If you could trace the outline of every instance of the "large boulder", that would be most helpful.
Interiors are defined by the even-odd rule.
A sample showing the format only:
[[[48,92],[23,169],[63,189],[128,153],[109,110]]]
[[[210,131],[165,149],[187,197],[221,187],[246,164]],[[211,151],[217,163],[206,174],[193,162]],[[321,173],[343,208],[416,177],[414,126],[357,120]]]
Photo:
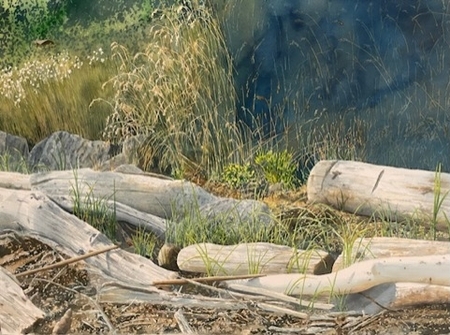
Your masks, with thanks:
[[[111,152],[112,148],[109,143],[101,141],[91,141],[70,133],[63,131],[58,131],[40,142],[31,150],[29,158],[29,165],[40,169],[57,170],[69,170],[79,168],[95,167],[100,165],[111,157]]]

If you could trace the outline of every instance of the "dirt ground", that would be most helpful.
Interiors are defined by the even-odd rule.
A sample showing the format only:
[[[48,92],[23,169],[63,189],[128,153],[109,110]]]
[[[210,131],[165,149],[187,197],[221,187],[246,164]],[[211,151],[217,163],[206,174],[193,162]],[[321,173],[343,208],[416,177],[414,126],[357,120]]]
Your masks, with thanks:
[[[111,333],[113,329],[116,333],[159,334],[181,333],[180,327],[175,317],[178,308],[168,306],[147,304],[97,304],[96,299],[96,289],[91,286],[88,272],[76,264],[63,267],[24,277],[19,277],[23,289],[32,302],[46,313],[46,317],[36,323],[29,333],[46,334],[51,333],[55,325],[69,308],[72,312],[70,333]],[[389,311],[373,316],[359,316],[340,314],[329,314],[304,310],[310,316],[307,320],[290,315],[273,313],[259,308],[257,304],[248,303],[246,308],[235,310],[195,308],[184,308],[180,310],[195,333],[206,334],[380,334],[450,334],[450,305],[428,306],[400,311]],[[38,268],[60,261],[63,257],[56,251],[33,239],[16,239],[8,237],[0,237],[0,265],[13,273],[17,273],[34,268]]]

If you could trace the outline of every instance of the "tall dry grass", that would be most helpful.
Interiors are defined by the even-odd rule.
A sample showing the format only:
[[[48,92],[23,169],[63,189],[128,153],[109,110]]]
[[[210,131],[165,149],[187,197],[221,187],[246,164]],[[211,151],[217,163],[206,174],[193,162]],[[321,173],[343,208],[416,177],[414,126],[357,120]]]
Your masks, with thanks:
[[[148,45],[144,51],[132,56],[126,48],[116,43],[112,45],[113,56],[119,68],[119,73],[110,81],[115,92],[112,104],[114,111],[108,119],[104,135],[106,139],[119,143],[129,136],[143,134],[148,139],[142,151],[144,168],[157,163],[161,170],[184,171],[201,171],[210,176],[223,168],[230,161],[243,160],[246,155],[245,145],[241,135],[235,124],[235,108],[236,104],[231,61],[227,52],[222,32],[217,21],[205,7],[200,6],[194,11],[181,6],[163,11],[159,20],[154,22],[148,36]]]

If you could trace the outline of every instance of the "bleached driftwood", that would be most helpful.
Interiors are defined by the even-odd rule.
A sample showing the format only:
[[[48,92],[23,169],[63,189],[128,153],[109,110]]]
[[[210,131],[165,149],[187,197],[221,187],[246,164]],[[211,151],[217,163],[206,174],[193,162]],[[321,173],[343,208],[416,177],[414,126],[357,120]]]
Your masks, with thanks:
[[[374,215],[378,217],[389,218],[396,220],[413,217],[428,221],[433,215],[433,206],[436,191],[435,184],[436,176],[435,172],[375,165],[351,161],[319,161],[311,171],[307,184],[308,200],[317,203],[324,203],[351,213],[369,216]],[[440,227],[447,228],[447,218],[450,218],[450,197],[445,196],[450,190],[450,173],[440,173],[440,196],[443,200],[437,216],[437,222]]]
[[[353,294],[346,297],[346,304],[348,309],[359,309],[370,314],[378,312],[383,308],[395,309],[408,307],[420,304],[429,304],[450,303],[450,286],[443,286],[415,283],[406,283],[399,282],[381,285],[363,292],[363,294]],[[348,259],[349,263],[372,259],[394,257],[402,257],[436,255],[450,255],[450,242],[418,240],[400,238],[382,237],[374,237],[372,238],[361,238],[355,241],[349,255],[341,254],[337,259],[333,267],[333,272],[343,269]]]
[[[345,267],[344,264],[350,264],[364,260],[380,258],[397,257],[414,256],[443,255],[450,254],[450,242],[425,240],[419,240],[402,238],[388,237],[374,237],[372,238],[360,238],[355,241],[349,255],[341,254],[336,260],[333,266],[333,271],[337,271]]]
[[[63,210],[40,192],[34,191],[11,190],[0,188],[0,234],[4,232],[13,231],[20,235],[24,235],[35,238],[59,250],[63,253],[71,257],[108,246],[113,244],[105,236],[89,225]],[[120,249],[90,258],[85,261],[93,272],[97,272],[102,278],[130,284],[148,286],[154,281],[173,278],[175,274],[157,266],[147,259]]]
[[[389,309],[390,310],[401,309],[415,306],[431,304],[446,304],[450,303],[450,286],[444,286],[414,283],[387,283],[372,288],[362,292],[348,295],[344,297],[339,297],[336,299],[338,304],[342,306],[345,301],[346,310],[356,310],[368,314],[374,314],[383,310]]]
[[[214,275],[240,275],[252,273],[259,273],[272,274],[276,273],[303,272],[311,274],[325,273],[327,268],[331,268],[332,260],[330,255],[324,251],[316,250],[307,251],[301,250],[295,250],[289,247],[267,243],[244,243],[237,245],[226,246],[209,243],[203,243],[188,246],[184,248],[179,252],[177,260],[178,266],[183,271],[206,273]]]
[[[142,175],[119,173],[109,171],[101,172],[86,168],[73,171],[55,171],[33,174],[30,178],[31,185],[33,190],[40,190],[51,198],[65,197],[72,200],[76,187],[82,200],[88,195],[100,199],[113,200],[145,213],[149,213],[162,218],[171,218],[173,208],[181,209],[194,202],[202,205],[211,202],[216,198],[195,184],[182,180],[175,181]]]
[[[30,327],[39,319],[44,317],[45,313],[35,306],[25,295],[20,285],[13,276],[1,267],[0,268],[0,281],[1,285],[0,294],[0,333],[5,334],[12,334],[23,333],[26,329]]]
[[[290,295],[310,296],[333,295],[343,295],[365,291],[379,285],[400,282],[418,283],[450,287],[450,277],[447,272],[450,267],[450,254],[440,255],[409,257],[395,257],[369,260],[356,263],[346,268],[330,274],[318,276],[293,274],[271,275],[245,281],[227,282],[228,287],[232,289],[234,285],[242,291],[243,287],[260,288]]]
[[[82,202],[87,196],[95,199],[110,200],[128,206],[142,212],[166,219],[179,219],[187,215],[199,215],[211,222],[219,220],[224,224],[239,224],[245,221],[255,222],[262,225],[271,224],[272,220],[268,206],[262,202],[251,200],[239,200],[217,197],[207,192],[200,187],[190,182],[179,180],[170,180],[144,174],[133,174],[107,171],[100,172],[89,169],[80,169],[73,171],[55,171],[35,174],[30,177],[32,190],[40,190],[58,204],[67,205],[67,200],[73,199],[76,192]]]
[[[19,190],[31,190],[30,176],[28,175],[18,173],[14,172],[5,172],[1,171],[0,174],[0,188],[14,189]]]

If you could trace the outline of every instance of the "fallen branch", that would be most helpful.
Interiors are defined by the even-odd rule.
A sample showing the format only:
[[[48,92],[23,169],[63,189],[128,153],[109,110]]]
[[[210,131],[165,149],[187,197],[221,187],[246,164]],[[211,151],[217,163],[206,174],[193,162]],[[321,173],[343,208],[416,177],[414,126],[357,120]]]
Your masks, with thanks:
[[[96,251],[93,251],[81,256],[75,257],[65,260],[37,269],[35,269],[16,274],[14,275],[17,277],[25,276],[44,271],[59,267],[77,262],[109,251],[119,248],[119,246],[115,245],[114,246],[110,246]]]

